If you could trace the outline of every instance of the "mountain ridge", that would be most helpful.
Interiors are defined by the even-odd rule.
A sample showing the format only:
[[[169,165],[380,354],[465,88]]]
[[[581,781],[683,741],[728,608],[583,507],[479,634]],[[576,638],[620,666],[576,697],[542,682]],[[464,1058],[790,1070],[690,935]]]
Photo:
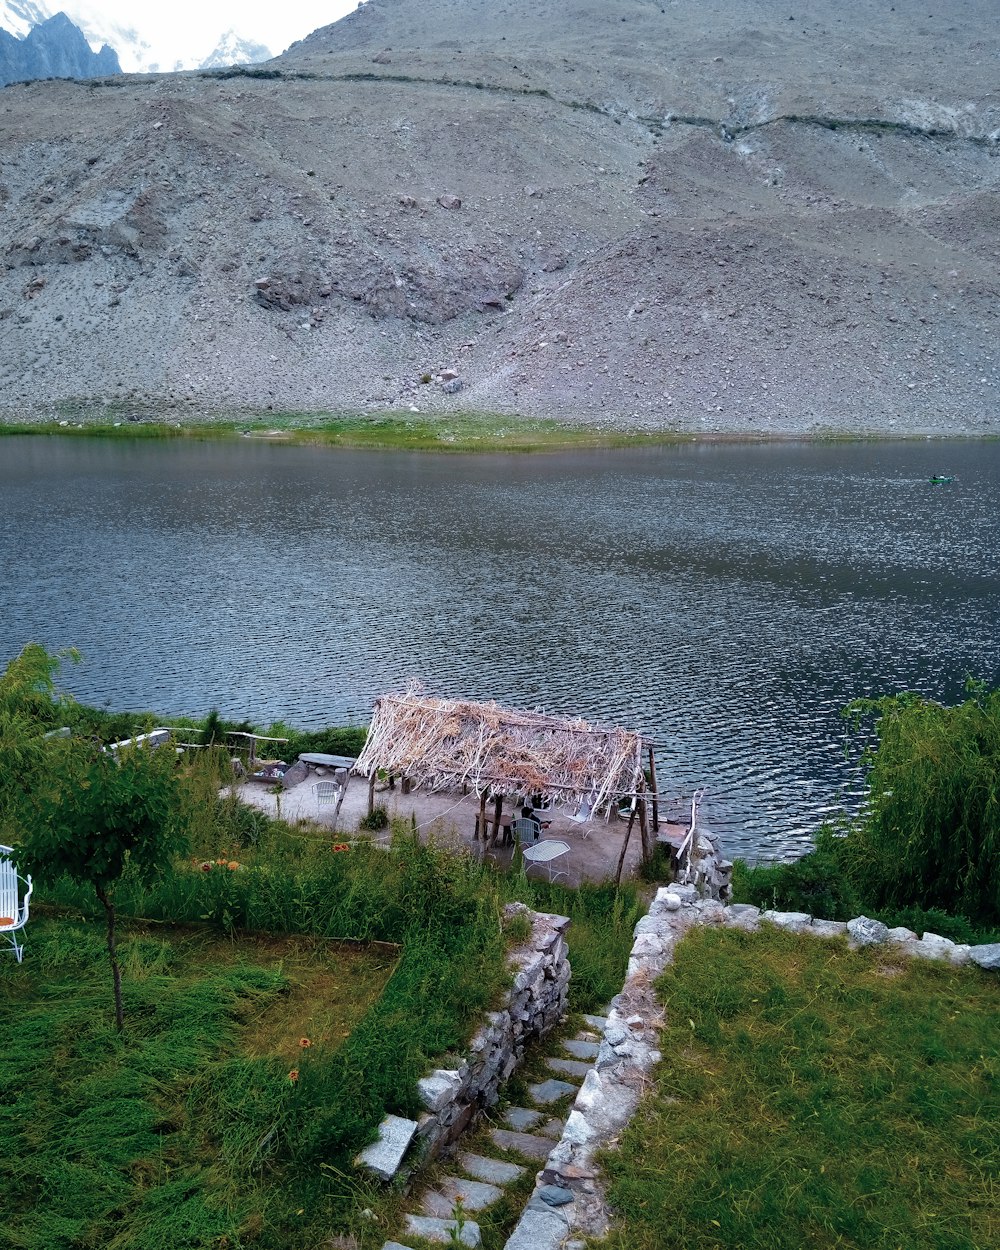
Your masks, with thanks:
[[[83,33],[66,14],[60,11],[31,28],[23,38],[17,38],[0,28],[0,87],[13,82],[52,77],[87,79],[121,72],[117,54],[106,43],[96,52],[92,51]]]
[[[0,278],[0,407],[8,416],[111,411],[189,413],[259,409],[453,412],[462,408],[541,415],[630,428],[767,433],[996,431],[1000,278],[993,243],[1000,214],[1000,97],[990,76],[1000,45],[987,0],[958,0],[940,20],[910,0],[878,14],[862,0],[846,0],[835,13],[790,22],[786,7],[769,1],[656,5],[637,0],[483,3],[479,0],[373,0],[259,68],[94,85],[32,84],[0,113],[0,138],[11,153],[0,198],[10,240]],[[78,126],[71,144],[52,145],[69,114]]]

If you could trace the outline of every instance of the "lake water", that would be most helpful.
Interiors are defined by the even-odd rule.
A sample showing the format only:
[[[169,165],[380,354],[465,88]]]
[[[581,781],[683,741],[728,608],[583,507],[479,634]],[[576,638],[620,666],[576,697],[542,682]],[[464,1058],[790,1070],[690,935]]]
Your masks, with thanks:
[[[83,664],[64,669],[63,684],[87,703],[201,715],[217,705],[226,717],[315,725],[367,721],[373,697],[417,677],[434,693],[482,698],[637,727],[657,738],[660,788],[677,801],[706,785],[706,813],[731,852],[757,858],[795,854],[826,814],[856,800],[858,782],[845,763],[841,707],[852,697],[913,689],[949,702],[960,698],[967,673],[1000,685],[1000,443],[693,445],[658,450],[482,457],[367,453],[258,443],[125,442],[25,436],[0,441],[0,659],[10,659],[28,639],[83,651]],[[954,474],[951,485],[931,486],[933,474]]]

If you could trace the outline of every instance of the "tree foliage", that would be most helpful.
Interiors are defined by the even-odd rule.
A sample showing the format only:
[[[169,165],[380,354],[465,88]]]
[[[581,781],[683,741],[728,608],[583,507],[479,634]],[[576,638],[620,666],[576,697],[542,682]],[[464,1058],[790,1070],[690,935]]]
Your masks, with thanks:
[[[946,707],[911,693],[852,703],[846,711],[860,732],[874,717],[874,740],[869,740],[861,756],[870,790],[866,809],[843,845],[844,864],[864,896],[883,906],[916,905],[953,911],[985,925],[1000,922],[1000,690],[988,691],[981,684],[970,683],[970,697],[958,706]]]
[[[126,748],[111,754],[92,738],[48,738],[70,704],[56,692],[55,679],[62,659],[37,644],[28,644],[0,678],[0,829],[25,848],[29,868],[43,881],[65,876],[93,887],[106,912],[108,950],[112,968],[118,1027],[122,1026],[121,982],[115,943],[114,886],[127,869],[144,882],[163,872],[186,845],[183,820],[184,793],[172,749]]]
[[[55,679],[63,656],[50,654],[40,644],[30,643],[10,662],[0,678],[0,842],[18,843],[25,814],[25,804],[44,771],[51,754],[51,741],[45,734],[58,727],[69,702],[56,692]],[[68,652],[70,658],[76,658],[76,652]]]

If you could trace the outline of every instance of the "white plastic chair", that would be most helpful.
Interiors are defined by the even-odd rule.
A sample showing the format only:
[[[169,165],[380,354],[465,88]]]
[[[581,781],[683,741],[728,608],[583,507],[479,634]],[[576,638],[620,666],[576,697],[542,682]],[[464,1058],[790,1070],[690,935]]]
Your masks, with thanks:
[[[7,934],[17,962],[21,964],[23,957],[23,943],[18,943],[16,933],[26,925],[29,914],[29,902],[33,887],[30,875],[26,877],[20,876],[12,859],[13,849],[6,846],[0,846],[0,934]]]

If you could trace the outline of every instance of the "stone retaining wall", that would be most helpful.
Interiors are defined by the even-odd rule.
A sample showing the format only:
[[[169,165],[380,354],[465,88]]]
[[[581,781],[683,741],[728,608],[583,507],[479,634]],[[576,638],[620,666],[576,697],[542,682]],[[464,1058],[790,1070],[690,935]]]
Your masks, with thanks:
[[[530,912],[523,904],[517,903],[505,907],[506,916],[525,915],[532,921],[532,936],[510,956],[514,982],[499,1010],[490,1013],[470,1044],[468,1057],[455,1069],[438,1069],[418,1083],[419,1094],[426,1110],[419,1121],[416,1133],[424,1157],[432,1157],[447,1149],[475,1120],[483,1110],[497,1104],[501,1087],[519,1065],[528,1043],[550,1031],[566,1012],[570,968],[565,932],[570,922],[568,917]]]

